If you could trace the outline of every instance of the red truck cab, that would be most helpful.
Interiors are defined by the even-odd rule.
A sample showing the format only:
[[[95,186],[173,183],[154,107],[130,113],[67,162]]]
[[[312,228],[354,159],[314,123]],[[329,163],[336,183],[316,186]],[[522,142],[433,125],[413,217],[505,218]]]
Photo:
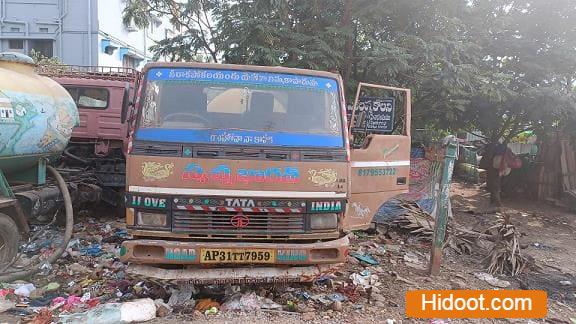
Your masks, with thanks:
[[[122,106],[128,104],[139,76],[139,72],[135,69],[114,67],[57,65],[59,66],[39,66],[39,73],[50,77],[67,89],[78,107],[80,119],[80,125],[74,128],[70,142],[64,153],[63,160],[69,166],[89,167],[93,170],[103,190],[102,195],[103,200],[114,205],[123,205],[123,192],[125,184],[125,155],[128,144],[128,125],[121,120]]]

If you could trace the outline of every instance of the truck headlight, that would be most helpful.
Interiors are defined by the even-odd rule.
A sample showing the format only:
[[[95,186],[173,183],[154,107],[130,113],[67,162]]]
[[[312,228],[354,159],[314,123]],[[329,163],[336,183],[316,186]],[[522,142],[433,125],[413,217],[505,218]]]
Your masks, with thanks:
[[[164,213],[157,213],[143,212],[139,211],[137,214],[137,225],[141,226],[152,227],[166,227],[167,225],[167,215]]]
[[[336,229],[338,223],[337,214],[331,213],[326,214],[310,214],[310,228],[313,230],[323,230]]]

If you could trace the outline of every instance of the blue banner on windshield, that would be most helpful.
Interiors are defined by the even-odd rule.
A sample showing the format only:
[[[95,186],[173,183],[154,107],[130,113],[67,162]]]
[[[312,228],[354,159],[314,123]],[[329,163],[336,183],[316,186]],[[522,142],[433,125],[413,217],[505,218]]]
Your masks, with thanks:
[[[302,75],[261,72],[213,69],[179,68],[155,68],[148,71],[147,77],[149,81],[165,80],[172,81],[188,81],[211,82],[250,85],[271,86],[291,88],[298,88],[320,90],[330,92],[337,92],[337,83],[334,79]]]
[[[220,144],[235,145],[279,146],[310,147],[325,147],[338,148],[343,147],[343,136],[337,135],[301,134],[274,132],[206,129],[202,130],[194,129],[172,129],[150,128],[142,128],[137,130],[136,135],[136,139],[141,140],[165,142],[192,143]]]

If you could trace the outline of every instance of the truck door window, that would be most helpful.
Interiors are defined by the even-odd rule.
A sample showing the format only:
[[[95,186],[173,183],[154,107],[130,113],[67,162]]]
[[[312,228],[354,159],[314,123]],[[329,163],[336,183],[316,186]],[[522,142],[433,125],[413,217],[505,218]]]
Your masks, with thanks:
[[[109,91],[103,88],[87,87],[75,87],[65,86],[66,89],[70,94],[73,98],[76,104],[79,108],[96,109],[105,109],[108,107],[109,99]]]

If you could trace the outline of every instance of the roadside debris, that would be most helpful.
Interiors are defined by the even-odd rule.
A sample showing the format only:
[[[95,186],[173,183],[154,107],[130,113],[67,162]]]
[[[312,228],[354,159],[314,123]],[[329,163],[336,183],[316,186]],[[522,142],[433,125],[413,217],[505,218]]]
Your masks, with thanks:
[[[362,287],[365,289],[371,288],[373,286],[379,286],[378,277],[376,274],[371,274],[370,271],[366,270],[361,273],[354,273],[350,275],[350,279],[351,279],[354,285]]]
[[[515,226],[510,223],[510,215],[504,213],[504,221],[500,224],[493,227],[497,232],[495,244],[489,254],[484,261],[486,263],[488,272],[492,274],[503,274],[515,276],[522,272],[527,264],[527,259],[522,255],[519,240],[520,235],[516,230]]]
[[[510,282],[504,280],[498,279],[494,277],[490,274],[484,272],[480,272],[474,274],[475,277],[486,282],[494,287],[505,288],[509,287],[511,285]]]
[[[171,289],[171,294],[167,304],[170,306],[186,306],[193,307],[197,304],[191,296],[198,293],[194,286],[190,285],[183,285],[180,289],[174,288]]]
[[[111,303],[100,305],[84,313],[64,314],[60,314],[60,321],[64,324],[73,324],[90,323],[94,324],[107,323],[131,323],[148,321],[156,317],[156,305],[152,299],[147,298],[145,299],[138,299],[133,301],[121,303]]]
[[[378,265],[379,263],[378,261],[368,254],[352,253],[350,253],[350,255],[358,260],[366,263],[370,265]]]
[[[293,314],[302,320],[313,321],[323,320],[342,321],[342,316],[354,312],[360,314],[379,314],[384,310],[402,313],[402,302],[391,289],[430,289],[433,285],[421,272],[428,266],[427,253],[430,244],[405,231],[381,226],[374,232],[356,232],[353,236],[349,262],[336,272],[316,278],[312,285],[291,284],[273,285],[249,285],[205,286],[162,284],[131,277],[125,272],[127,266],[118,261],[119,245],[127,236],[122,222],[88,219],[75,225],[75,234],[62,258],[55,263],[47,276],[36,275],[25,282],[6,283],[0,286],[0,310],[7,314],[16,314],[39,324],[61,321],[65,323],[88,323],[102,315],[106,319],[122,315],[122,306],[129,302],[135,302],[147,311],[138,311],[139,318],[123,315],[126,321],[147,318],[160,318],[164,321],[170,321],[172,317],[187,316],[204,319],[208,316],[229,316],[226,312],[249,313],[270,313]],[[490,239],[494,234],[469,230],[462,230],[463,235],[457,235],[470,241],[475,253],[486,255],[494,243]],[[54,248],[59,238],[42,235],[42,241],[35,245],[35,252],[23,255],[19,263],[27,264]],[[503,288],[511,286],[509,281],[499,279],[487,272],[479,272],[473,275],[494,287]],[[447,283],[459,289],[466,288],[470,277],[451,274],[451,281]],[[572,288],[574,282],[570,276],[553,280],[560,289]],[[480,251],[474,237],[488,247]],[[396,315],[389,315],[391,322]],[[381,323],[389,317],[380,318]]]

